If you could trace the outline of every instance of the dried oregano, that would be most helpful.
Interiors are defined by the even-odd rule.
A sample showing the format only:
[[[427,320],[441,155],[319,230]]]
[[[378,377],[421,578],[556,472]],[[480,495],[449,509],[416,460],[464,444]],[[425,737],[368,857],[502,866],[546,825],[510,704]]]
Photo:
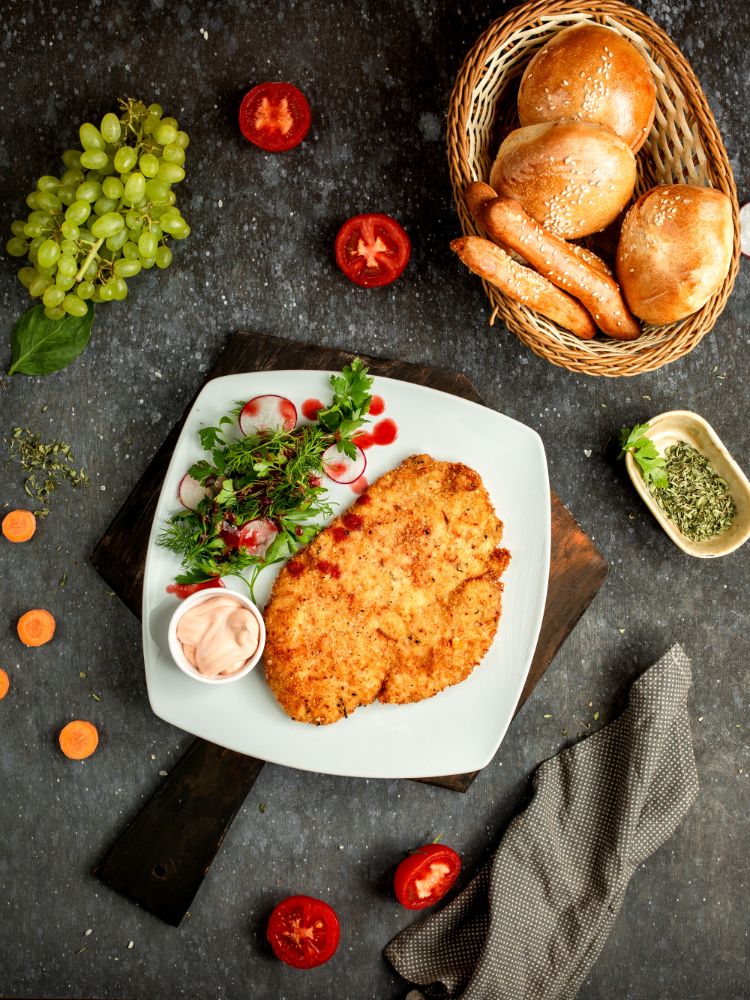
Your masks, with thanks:
[[[17,457],[27,475],[23,488],[29,496],[41,503],[49,504],[48,496],[65,481],[70,482],[74,487],[91,485],[83,469],[77,472],[72,464],[73,458],[69,445],[64,442],[53,441],[47,444],[42,444],[40,432],[34,435],[27,429],[16,427],[13,431],[9,452],[12,456]],[[49,510],[34,511],[39,516],[45,516]]]
[[[685,441],[681,441],[665,450],[665,462],[663,469],[668,481],[666,486],[658,486],[652,482],[647,483],[649,490],[662,510],[684,535],[693,541],[702,541],[715,537],[729,529],[737,512],[737,508],[726,481],[715,473],[708,459]]]

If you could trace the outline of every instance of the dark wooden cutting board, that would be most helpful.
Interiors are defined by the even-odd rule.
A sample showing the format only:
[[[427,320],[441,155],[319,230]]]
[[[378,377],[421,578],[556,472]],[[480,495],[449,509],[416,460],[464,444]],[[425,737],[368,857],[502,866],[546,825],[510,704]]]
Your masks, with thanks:
[[[175,926],[181,921],[235,816],[264,763],[199,739],[195,741],[94,872],[103,880]],[[602,555],[552,491],[551,565],[545,612],[536,651],[515,713],[521,708],[608,575],[608,567]],[[91,556],[92,564],[136,616],[140,618],[147,544],[161,488],[191,402],[144,473]],[[236,373],[290,369],[339,370],[356,356],[348,352],[240,331],[234,335],[206,380]],[[482,404],[480,394],[465,376],[440,369],[362,356],[372,374],[428,386]],[[466,793],[478,772],[415,779]]]

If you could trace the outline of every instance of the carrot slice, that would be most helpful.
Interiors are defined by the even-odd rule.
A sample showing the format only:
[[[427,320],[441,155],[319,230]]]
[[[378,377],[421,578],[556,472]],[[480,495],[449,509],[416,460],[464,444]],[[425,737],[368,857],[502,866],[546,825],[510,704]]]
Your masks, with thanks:
[[[50,613],[42,609],[34,609],[24,614],[19,620],[17,627],[19,637],[26,646],[39,646],[52,639],[55,629],[55,620]]]
[[[60,746],[64,754],[71,759],[79,760],[86,758],[92,754],[98,745],[98,733],[96,727],[88,721],[76,720],[67,724],[62,730],[59,737]]]
[[[0,701],[4,698],[8,691],[9,687],[9,679],[7,674],[4,670],[0,669]]]
[[[25,510],[19,509],[13,511],[6,515],[2,522],[2,533],[9,541],[19,543],[29,540],[34,534],[36,526],[36,519],[32,512]]]

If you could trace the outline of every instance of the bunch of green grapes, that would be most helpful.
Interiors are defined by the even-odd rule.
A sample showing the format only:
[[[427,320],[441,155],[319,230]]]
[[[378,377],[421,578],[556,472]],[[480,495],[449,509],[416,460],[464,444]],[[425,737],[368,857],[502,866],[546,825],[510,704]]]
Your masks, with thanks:
[[[41,297],[48,318],[59,319],[67,313],[79,317],[87,314],[87,299],[98,303],[127,297],[127,280],[144,268],[167,268],[173,257],[166,238],[184,239],[191,231],[177,207],[173,186],[184,178],[185,151],[190,140],[174,118],[162,117],[162,108],[157,103],[146,107],[142,101],[120,101],[123,114],[106,113],[99,128],[85,122],[79,131],[82,150],[67,150],[62,157],[66,169],[60,178],[45,174],[25,201],[31,210],[27,221],[12,222],[13,237],[7,244],[8,253],[17,257],[28,256],[30,265],[20,269],[17,276],[35,299]]]

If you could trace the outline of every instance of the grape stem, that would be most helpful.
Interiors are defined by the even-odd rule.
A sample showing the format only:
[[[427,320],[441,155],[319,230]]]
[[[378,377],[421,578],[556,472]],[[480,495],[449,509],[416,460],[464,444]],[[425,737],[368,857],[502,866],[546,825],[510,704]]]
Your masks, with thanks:
[[[104,238],[100,238],[93,245],[75,277],[75,282],[80,282],[83,278],[85,272],[91,261],[95,256],[97,251],[104,241]]]

